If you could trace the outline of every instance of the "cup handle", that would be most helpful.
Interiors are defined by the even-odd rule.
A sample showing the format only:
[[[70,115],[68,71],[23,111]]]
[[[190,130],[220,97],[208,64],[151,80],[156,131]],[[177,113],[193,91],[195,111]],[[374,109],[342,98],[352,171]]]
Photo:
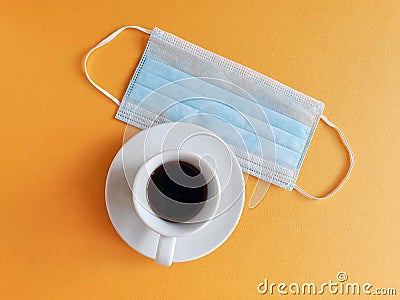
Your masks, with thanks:
[[[169,237],[160,235],[158,242],[157,250],[156,255],[156,263],[163,266],[170,266],[172,263],[173,256],[175,251],[176,239],[176,237]]]

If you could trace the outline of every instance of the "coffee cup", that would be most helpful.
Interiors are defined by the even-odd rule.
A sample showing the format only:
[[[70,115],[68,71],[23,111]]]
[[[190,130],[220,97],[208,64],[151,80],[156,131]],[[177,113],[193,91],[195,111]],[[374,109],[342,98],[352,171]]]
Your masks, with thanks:
[[[177,237],[182,237],[194,234],[208,225],[216,214],[220,203],[220,183],[214,167],[208,160],[207,156],[203,156],[191,151],[176,149],[161,152],[149,158],[139,169],[133,182],[132,191],[134,206],[138,216],[150,229],[159,234],[159,237],[155,259],[157,264],[167,266],[172,264]]]

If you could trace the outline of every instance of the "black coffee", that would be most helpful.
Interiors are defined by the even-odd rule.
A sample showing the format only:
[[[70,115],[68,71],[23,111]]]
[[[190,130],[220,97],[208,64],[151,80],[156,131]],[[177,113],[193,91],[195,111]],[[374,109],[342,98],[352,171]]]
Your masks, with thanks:
[[[149,180],[147,188],[147,195],[149,204],[152,209],[159,217],[172,222],[181,222],[189,220],[197,214],[201,210],[208,195],[208,191],[206,181],[200,173],[200,170],[188,162],[182,161],[172,161],[161,165],[153,171]]]

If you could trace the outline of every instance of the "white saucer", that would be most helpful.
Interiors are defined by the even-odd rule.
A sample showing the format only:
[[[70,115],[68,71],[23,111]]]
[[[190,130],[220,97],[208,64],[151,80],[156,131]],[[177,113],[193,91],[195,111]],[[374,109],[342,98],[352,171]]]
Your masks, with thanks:
[[[175,149],[184,149],[196,152],[201,155],[209,155],[216,164],[216,169],[221,185],[221,201],[219,215],[204,229],[190,236],[177,238],[173,262],[183,262],[193,260],[209,254],[225,242],[235,228],[240,218],[244,204],[244,181],[241,168],[236,158],[223,141],[210,131],[202,127],[186,123],[167,123],[143,130],[127,141],[116,155],[110,167],[107,178],[105,195],[108,214],[115,229],[123,240],[133,249],[147,257],[154,259],[159,235],[148,228],[137,215],[134,207],[130,188],[137,171],[144,161],[162,150]]]

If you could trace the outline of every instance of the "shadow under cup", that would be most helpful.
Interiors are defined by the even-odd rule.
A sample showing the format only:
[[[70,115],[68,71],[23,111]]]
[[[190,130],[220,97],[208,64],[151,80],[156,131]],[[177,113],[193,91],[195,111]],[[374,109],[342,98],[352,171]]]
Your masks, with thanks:
[[[146,198],[148,206],[156,216],[171,223],[198,223],[207,222],[214,216],[218,207],[219,185],[215,172],[215,168],[203,157],[185,152],[177,152],[174,156],[169,153],[164,154],[161,160],[149,167],[148,172],[149,176],[146,189]]]

